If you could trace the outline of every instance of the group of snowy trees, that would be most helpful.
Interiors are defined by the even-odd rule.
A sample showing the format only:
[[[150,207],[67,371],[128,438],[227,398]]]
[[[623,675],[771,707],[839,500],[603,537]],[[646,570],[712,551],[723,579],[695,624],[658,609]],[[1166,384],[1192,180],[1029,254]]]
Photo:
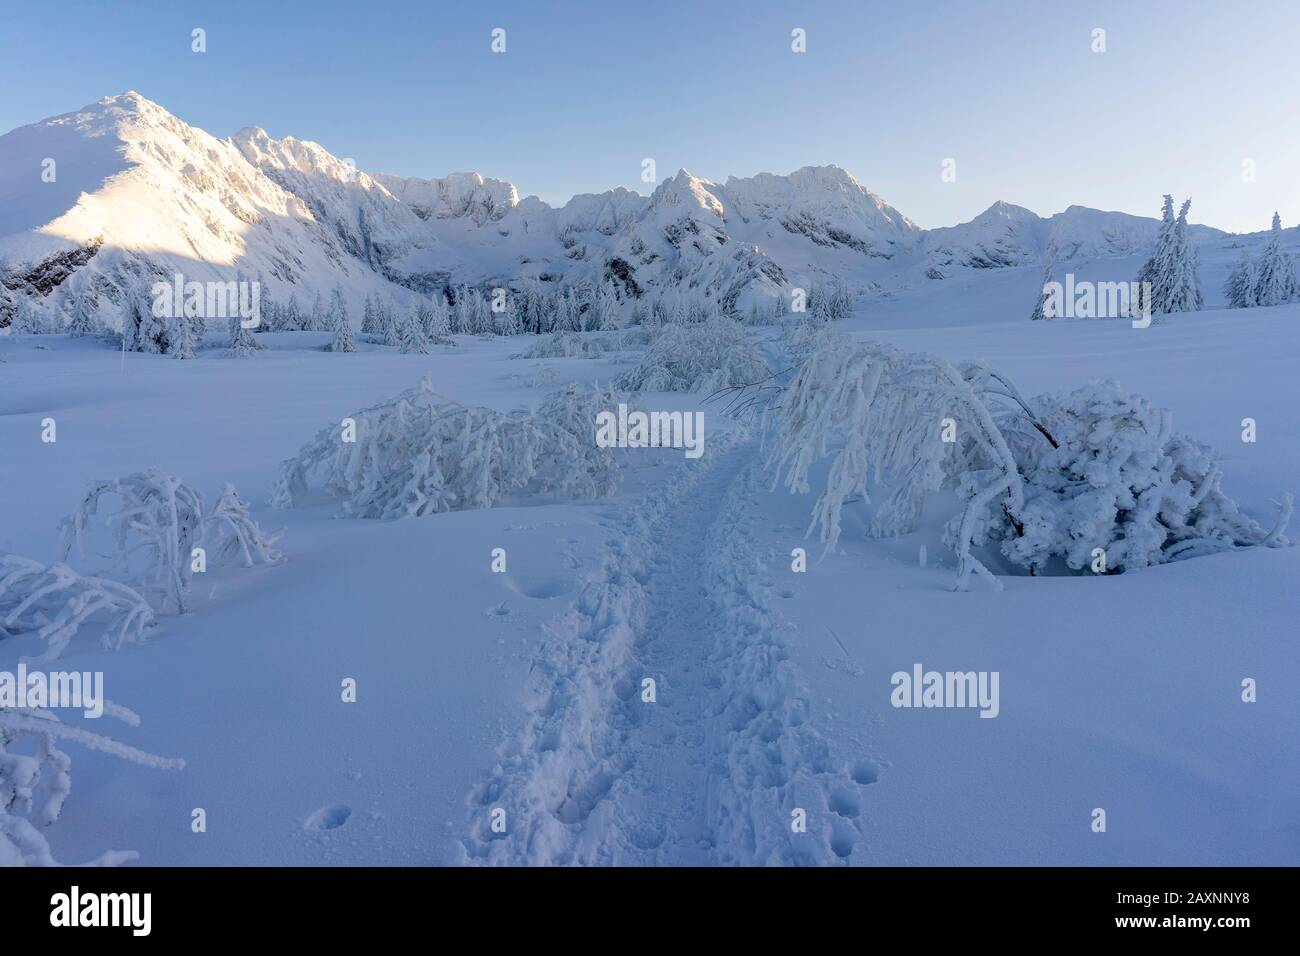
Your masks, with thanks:
[[[1293,261],[1282,245],[1282,229],[1280,216],[1275,212],[1272,222],[1272,232],[1257,264],[1251,257],[1247,249],[1243,248],[1240,259],[1225,282],[1224,291],[1230,308],[1247,308],[1257,306],[1272,306],[1295,301],[1300,297],[1300,287],[1297,283]]]
[[[1175,217],[1172,195],[1166,194],[1163,200],[1162,219],[1152,255],[1142,266],[1136,278],[1136,288],[1129,313],[1135,316],[1149,310],[1151,315],[1196,311],[1203,307],[1199,270],[1200,266],[1199,253],[1191,237],[1187,217],[1192,200],[1186,199]],[[1052,298],[1052,280],[1056,250],[1050,246],[1046,254],[1041,286],[1030,319],[1037,320],[1051,318],[1048,305]]]
[[[633,295],[611,280],[548,287],[539,281],[524,282],[521,288],[450,286],[413,305],[380,294],[365,297],[359,333],[369,343],[386,345],[408,353],[426,353],[431,345],[455,345],[452,335],[542,335],[704,325],[726,318],[754,326],[779,324],[789,317],[814,327],[849,315],[855,297],[841,281],[815,283],[808,289],[791,289],[768,300],[753,299],[747,312],[722,303],[719,296],[702,290],[674,287]],[[176,309],[157,315],[151,292],[156,277],[139,270],[116,275],[117,291],[111,293],[120,323],[122,350],[192,359],[204,345],[206,336],[224,326],[228,356],[248,359],[263,347],[255,333],[305,331],[331,333],[330,351],[345,353],[356,351],[356,340],[343,288],[336,286],[328,296],[317,294],[310,308],[303,308],[296,292],[284,300],[272,299],[260,274],[260,322],[247,328],[239,318],[213,319]],[[113,322],[102,319],[103,299],[85,289],[64,297],[62,312],[5,289],[15,333],[67,332],[74,336],[107,335]],[[236,273],[236,284],[247,283],[243,273]]]
[[[1142,267],[1137,277],[1137,283],[1149,283],[1151,314],[1199,311],[1203,305],[1199,274],[1199,254],[1190,237],[1187,216],[1191,202],[1190,198],[1184,201],[1177,216],[1174,216],[1172,195],[1165,194],[1161,225],[1153,255]]]

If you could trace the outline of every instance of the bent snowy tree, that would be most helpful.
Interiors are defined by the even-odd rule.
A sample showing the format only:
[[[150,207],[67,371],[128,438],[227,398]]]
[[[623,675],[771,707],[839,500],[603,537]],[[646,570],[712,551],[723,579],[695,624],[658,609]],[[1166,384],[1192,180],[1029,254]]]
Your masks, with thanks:
[[[1207,447],[1171,433],[1168,416],[1110,382],[1087,387],[1061,399],[1043,397],[1028,403],[1008,378],[978,362],[951,364],[941,359],[828,333],[768,409],[776,428],[768,462],[791,493],[809,493],[811,469],[820,458],[832,459],[808,531],[818,530],[828,552],[839,541],[844,504],[857,495],[870,503],[869,484],[886,494],[873,513],[870,533],[886,537],[914,530],[929,491],[954,491],[963,507],[945,528],[945,541],[958,555],[957,589],[965,589],[973,572],[1000,590],[1001,584],[971,548],[997,541],[1005,557],[1035,574],[1045,572],[1056,558],[1075,570],[1090,566],[1100,548],[1107,571],[1114,572],[1237,547],[1283,545],[1292,503],[1284,497],[1278,527],[1266,532],[1218,490],[1220,474]]]

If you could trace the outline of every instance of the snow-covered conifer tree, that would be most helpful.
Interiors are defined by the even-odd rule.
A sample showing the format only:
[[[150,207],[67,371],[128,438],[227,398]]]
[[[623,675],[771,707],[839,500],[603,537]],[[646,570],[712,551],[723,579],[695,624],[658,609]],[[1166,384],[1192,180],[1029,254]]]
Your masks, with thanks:
[[[478,335],[490,335],[494,332],[492,313],[488,304],[480,290],[474,289],[471,294],[472,333]]]
[[[618,327],[618,301],[617,292],[611,282],[607,281],[598,288],[594,308],[595,314],[593,329],[597,331],[615,331]]]
[[[517,306],[518,297],[514,295],[507,295],[504,311],[496,315],[496,330],[498,334],[512,336],[520,334],[521,330],[519,314]]]
[[[87,292],[77,295],[73,303],[71,320],[67,331],[71,337],[85,337],[97,335],[101,331],[100,326],[91,305],[91,298]]]
[[[1254,305],[1255,271],[1254,263],[1247,248],[1243,247],[1240,258],[1225,281],[1224,292],[1230,308],[1248,308]]]
[[[451,338],[449,307],[443,294],[436,292],[425,316],[426,322],[424,329],[425,337],[430,343],[443,345],[454,344]]]
[[[456,290],[454,305],[451,316],[451,327],[453,334],[469,334],[472,329],[472,313],[468,287],[462,286]]]
[[[1187,217],[1191,201],[1189,197],[1182,205],[1175,224],[1173,266],[1169,282],[1164,312],[1185,312],[1198,311],[1204,306],[1199,274],[1199,254],[1191,240]]]
[[[229,320],[228,327],[230,339],[229,353],[231,357],[242,359],[252,358],[262,346],[255,339],[252,330],[243,326],[241,318],[237,314]]]
[[[1260,306],[1273,306],[1293,301],[1298,294],[1293,261],[1290,256],[1283,248],[1280,216],[1275,212],[1272,223],[1272,233],[1259,261],[1254,288],[1254,303]]]
[[[391,299],[385,302],[381,301],[378,305],[379,319],[385,344],[392,347],[400,347],[402,343],[402,313]]]
[[[1185,201],[1177,218],[1173,214],[1172,196],[1165,194],[1161,227],[1152,257],[1144,264],[1137,277],[1137,281],[1150,283],[1152,314],[1161,314],[1199,310],[1203,303],[1199,275],[1199,255],[1191,240],[1190,232],[1186,219],[1191,200]]]
[[[569,287],[561,293],[557,303],[558,308],[555,327],[557,331],[580,331],[581,326],[577,306],[572,287]]]
[[[13,334],[33,334],[38,331],[38,324],[35,311],[25,295],[20,292],[14,299],[12,315],[10,325]]]
[[[522,331],[526,334],[540,334],[542,326],[542,315],[541,298],[535,286],[529,285],[524,289],[521,310],[521,323]]]
[[[135,285],[128,290],[125,304],[126,312],[124,323],[129,324],[131,333],[128,339],[128,350],[152,354],[163,354],[169,350],[169,344],[167,327],[163,319],[155,314],[151,295],[147,286]]]
[[[399,312],[394,315],[393,321],[400,351],[405,354],[428,354],[428,344],[424,336],[422,327],[413,314],[408,312]]]
[[[1047,314],[1047,303],[1050,298],[1049,284],[1052,280],[1054,265],[1053,257],[1050,253],[1046,259],[1036,305],[1030,316],[1031,320],[1042,320],[1055,317]]]
[[[196,337],[194,320],[182,311],[172,319],[169,335],[169,350],[172,357],[179,359],[192,359],[196,357]]]
[[[333,331],[333,324],[328,320],[323,298],[321,294],[317,292],[311,309],[308,326],[311,331]]]
[[[333,352],[349,353],[357,351],[347,312],[346,305],[341,288],[336,286],[333,292],[328,316],[333,334],[333,340],[330,347]]]
[[[378,319],[373,298],[369,293],[365,300],[361,330],[362,335],[375,335],[380,334],[381,330],[378,324]]]
[[[283,331],[302,331],[305,327],[305,321],[295,294],[291,293],[284,310],[283,325]]]
[[[1163,302],[1165,298],[1165,278],[1170,272],[1173,253],[1175,224],[1172,195],[1166,193],[1163,200],[1161,225],[1152,255],[1140,269],[1136,281],[1150,284],[1152,307],[1153,311],[1161,311],[1155,307],[1157,302]]]

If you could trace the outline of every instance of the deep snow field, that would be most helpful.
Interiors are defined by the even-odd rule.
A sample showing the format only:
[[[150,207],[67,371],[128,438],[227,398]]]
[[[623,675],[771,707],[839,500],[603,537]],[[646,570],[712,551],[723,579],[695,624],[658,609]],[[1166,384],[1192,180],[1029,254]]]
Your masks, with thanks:
[[[756,431],[687,395],[647,396],[655,408],[705,409],[705,455],[693,461],[672,450],[631,450],[621,490],[608,501],[546,502],[389,522],[337,518],[331,503],[277,512],[266,504],[279,465],[322,427],[430,377],[441,395],[502,410],[542,401],[548,366],[560,381],[610,381],[632,358],[512,360],[531,341],[464,338],[421,356],[363,344],[358,355],[329,354],[324,333],[281,333],[252,361],[230,361],[216,344],[189,363],[56,336],[0,337],[0,550],[55,561],[57,524],[92,481],[158,465],[212,496],[231,480],[264,528],[285,528],[281,566],[198,575],[190,614],[162,616],[148,643],[106,652],[86,633],[51,667],[104,671],[106,696],[141,715],[138,729],[103,720],[83,723],[153,753],[185,758],[184,770],[145,768],[72,745],[73,789],[60,820],[45,832],[58,860],[80,863],[109,848],[138,850],[141,864],[775,863],[930,864],[1300,864],[1300,596],[1300,548],[1241,551],[1112,576],[1025,577],[1000,567],[1005,591],[953,592],[953,557],[939,539],[946,512],[936,497],[919,532],[882,542],[862,535],[870,508],[852,504],[834,554],[804,535],[813,498],[771,489]],[[1211,445],[1223,460],[1223,490],[1260,524],[1271,525],[1278,494],[1300,491],[1300,306],[1178,315],[1142,331],[1121,320],[1027,322],[1037,268],[988,278],[982,289],[864,305],[844,330],[950,358],[982,358],[1012,377],[1027,396],[1111,377],[1173,411],[1174,428]],[[970,709],[894,709],[889,675],[918,663],[927,669],[1000,672],[1000,714],[989,720]],[[17,639],[0,643],[0,670],[38,649]],[[790,550],[808,548],[808,571],[792,573]],[[1258,680],[1258,702],[1241,702],[1241,678]],[[44,417],[57,419],[57,443],[39,441]],[[1258,421],[1258,442],[1241,442],[1242,418]],[[495,547],[508,550],[508,573],[490,571]],[[206,809],[207,833],[191,833],[191,810]],[[341,702],[340,682],[356,679],[357,702]],[[807,833],[791,832],[793,809],[807,811]],[[657,702],[641,702],[644,676],[656,680]],[[490,832],[495,808],[506,810],[507,833]],[[1090,828],[1096,807],[1107,811],[1106,833]]]

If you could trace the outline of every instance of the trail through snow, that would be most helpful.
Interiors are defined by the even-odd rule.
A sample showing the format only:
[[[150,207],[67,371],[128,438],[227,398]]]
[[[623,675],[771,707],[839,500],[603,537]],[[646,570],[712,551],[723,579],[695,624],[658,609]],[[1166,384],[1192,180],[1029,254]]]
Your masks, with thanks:
[[[508,744],[502,762],[470,798],[470,836],[463,841],[463,862],[555,864],[694,865],[833,862],[849,858],[859,840],[860,787],[834,763],[828,746],[814,728],[788,660],[780,623],[772,612],[750,527],[761,471],[753,438],[714,442],[705,460],[685,463],[675,478],[623,515],[610,514],[607,558],[570,609],[549,627],[550,637],[535,668],[534,705],[522,736]],[[646,679],[654,680],[653,700],[648,700]]]

